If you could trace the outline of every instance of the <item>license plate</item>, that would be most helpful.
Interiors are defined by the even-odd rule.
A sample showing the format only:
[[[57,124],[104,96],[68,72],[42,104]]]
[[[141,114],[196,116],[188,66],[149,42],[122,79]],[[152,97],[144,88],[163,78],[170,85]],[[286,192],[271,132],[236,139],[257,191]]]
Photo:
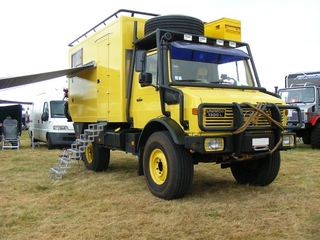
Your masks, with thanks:
[[[269,144],[269,138],[253,138],[252,141],[252,146],[255,147],[259,147],[268,146]]]
[[[225,115],[225,110],[223,109],[206,109],[206,117],[224,117]]]

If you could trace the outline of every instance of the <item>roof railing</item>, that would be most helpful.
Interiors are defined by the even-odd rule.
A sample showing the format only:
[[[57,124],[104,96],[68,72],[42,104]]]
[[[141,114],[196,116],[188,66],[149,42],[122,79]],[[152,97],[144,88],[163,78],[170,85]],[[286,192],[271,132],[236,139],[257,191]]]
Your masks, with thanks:
[[[67,45],[70,47],[72,47],[74,43],[79,42],[80,39],[84,37],[87,37],[88,34],[93,31],[94,32],[96,32],[96,30],[99,26],[104,25],[106,25],[106,23],[109,19],[114,18],[112,17],[118,18],[118,14],[121,13],[131,13],[131,17],[134,17],[135,14],[150,16],[159,16],[159,14],[150,13],[137,11],[129,10],[125,9],[121,9],[119,10],[108,17],[86,32],[76,39],[69,44]]]
[[[315,86],[317,85],[311,82],[306,82],[304,83],[293,83],[290,85],[290,89],[292,87],[300,87],[303,86],[301,87],[310,86]]]

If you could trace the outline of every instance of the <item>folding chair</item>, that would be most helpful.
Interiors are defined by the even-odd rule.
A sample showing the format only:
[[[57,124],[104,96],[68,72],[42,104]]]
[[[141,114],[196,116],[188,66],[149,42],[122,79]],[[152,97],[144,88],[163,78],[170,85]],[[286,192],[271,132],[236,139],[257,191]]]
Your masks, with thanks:
[[[19,150],[20,144],[20,139],[18,131],[18,121],[15,119],[5,119],[3,122],[2,128],[3,132],[2,141],[2,150],[6,148],[15,149]]]

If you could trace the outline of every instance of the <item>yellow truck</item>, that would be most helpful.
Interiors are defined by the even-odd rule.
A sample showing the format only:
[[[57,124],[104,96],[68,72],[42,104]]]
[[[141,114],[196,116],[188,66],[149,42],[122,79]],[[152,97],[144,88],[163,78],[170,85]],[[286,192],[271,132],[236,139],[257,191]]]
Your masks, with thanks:
[[[300,118],[295,126],[287,124],[287,112],[296,112],[299,117],[301,112],[297,106],[287,105],[276,93],[270,92],[261,86],[249,45],[241,41],[241,22],[228,17],[205,23],[198,18],[182,15],[160,15],[121,9],[104,20],[69,44],[70,71],[61,71],[68,74],[68,100],[65,106],[65,113],[68,119],[73,122],[77,139],[70,149],[70,154],[75,154],[77,159],[82,159],[87,169],[95,171],[104,171],[108,169],[111,150],[118,150],[138,156],[138,174],[143,175],[152,194],[160,198],[168,200],[184,197],[192,184],[195,165],[201,162],[219,164],[222,169],[229,168],[236,181],[242,184],[265,186],[273,182],[278,175],[281,160],[280,151],[296,148],[296,136],[293,130],[302,126]]]

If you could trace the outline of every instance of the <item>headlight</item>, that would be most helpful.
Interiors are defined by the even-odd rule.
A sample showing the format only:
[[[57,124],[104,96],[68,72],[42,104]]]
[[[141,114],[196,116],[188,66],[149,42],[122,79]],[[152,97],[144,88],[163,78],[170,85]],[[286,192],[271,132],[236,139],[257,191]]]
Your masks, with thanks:
[[[206,151],[222,151],[224,148],[224,142],[223,138],[207,138],[206,140],[205,138],[205,142],[204,145],[206,146],[204,146]]]
[[[295,145],[295,140],[294,142],[295,136],[296,135],[290,134],[285,134],[284,136],[283,134],[282,145],[284,147],[290,147]]]
[[[55,130],[68,130],[68,127],[66,126],[60,125],[62,126],[58,125],[54,125],[53,128]]]

